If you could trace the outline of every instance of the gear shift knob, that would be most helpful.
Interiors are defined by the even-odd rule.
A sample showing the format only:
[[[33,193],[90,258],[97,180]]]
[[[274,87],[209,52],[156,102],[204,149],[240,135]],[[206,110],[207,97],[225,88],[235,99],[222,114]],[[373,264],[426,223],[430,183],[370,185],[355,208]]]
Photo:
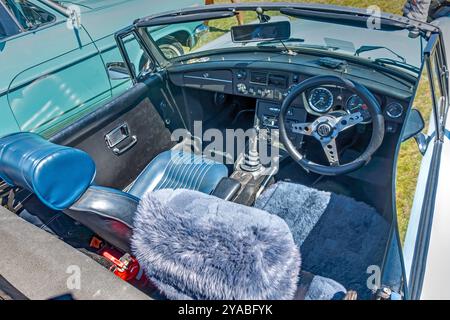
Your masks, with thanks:
[[[258,149],[258,144],[259,128],[256,126],[250,130],[251,132],[249,142],[248,150],[247,154],[244,155],[244,161],[242,165],[241,164],[241,169],[248,172],[253,172],[258,171],[261,167],[261,163],[259,154]]]

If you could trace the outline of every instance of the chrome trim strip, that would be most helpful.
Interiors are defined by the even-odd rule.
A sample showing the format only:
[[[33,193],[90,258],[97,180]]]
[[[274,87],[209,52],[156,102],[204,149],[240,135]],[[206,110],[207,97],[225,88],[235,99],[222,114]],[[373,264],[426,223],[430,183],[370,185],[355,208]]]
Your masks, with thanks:
[[[54,2],[47,0],[39,0],[39,2],[44,3],[42,4],[46,5],[60,14],[68,18],[70,16],[68,13],[67,9],[55,2]]]
[[[200,80],[207,80],[219,82],[228,83],[232,83],[232,80],[228,80],[215,78],[211,78],[209,77],[207,78],[199,76],[184,75],[183,78],[186,78]]]

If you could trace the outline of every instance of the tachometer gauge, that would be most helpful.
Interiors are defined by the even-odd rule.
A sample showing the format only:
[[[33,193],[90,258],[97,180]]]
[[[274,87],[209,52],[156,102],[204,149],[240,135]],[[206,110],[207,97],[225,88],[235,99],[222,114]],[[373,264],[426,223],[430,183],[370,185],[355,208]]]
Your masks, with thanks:
[[[334,100],[333,94],[327,89],[323,87],[319,87],[312,90],[310,93],[308,102],[311,109],[319,113],[326,113],[332,108]]]
[[[364,119],[365,120],[361,123],[367,123],[371,121],[370,111],[369,113],[368,107],[362,99],[357,95],[353,95],[347,100],[346,107],[346,111],[351,114],[355,113],[360,112]]]

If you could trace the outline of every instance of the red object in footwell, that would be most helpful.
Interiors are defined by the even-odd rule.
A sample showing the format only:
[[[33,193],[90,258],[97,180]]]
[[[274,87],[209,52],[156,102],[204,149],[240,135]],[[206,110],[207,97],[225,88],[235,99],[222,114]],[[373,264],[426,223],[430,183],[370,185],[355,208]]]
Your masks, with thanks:
[[[135,258],[128,254],[123,254],[119,251],[113,248],[105,248],[101,250],[101,255],[113,263],[113,265],[111,268],[115,275],[124,280],[128,282],[133,281],[133,280],[147,282],[146,278],[142,271],[138,262]]]

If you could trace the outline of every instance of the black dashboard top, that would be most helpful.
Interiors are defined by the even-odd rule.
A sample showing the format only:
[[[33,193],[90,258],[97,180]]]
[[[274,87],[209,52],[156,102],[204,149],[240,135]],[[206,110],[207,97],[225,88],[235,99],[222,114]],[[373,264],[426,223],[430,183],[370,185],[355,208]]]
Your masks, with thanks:
[[[282,102],[294,86],[313,76],[322,75],[335,75],[350,79],[364,85],[373,93],[382,109],[385,120],[395,126],[403,121],[416,84],[395,75],[357,64],[330,59],[323,63],[323,57],[299,54],[294,56],[277,53],[270,53],[254,52],[245,54],[224,54],[191,60],[182,64],[174,65],[168,69],[168,74],[172,82],[178,86],[210,91],[251,98],[255,98],[257,102],[257,113],[263,126],[276,128],[277,111]],[[366,106],[360,98],[348,90],[334,86],[325,85],[306,91],[303,96],[296,99],[293,104],[293,120],[298,121],[308,114],[320,116],[330,112],[360,113],[364,115],[364,123],[370,123],[371,119]],[[304,110],[301,114],[296,109]]]
[[[179,81],[180,74],[192,72],[206,72],[213,73],[218,70],[228,70],[234,72],[239,70],[254,71],[264,71],[268,72],[275,71],[283,73],[300,74],[305,78],[318,75],[335,75],[344,77],[358,82],[365,86],[374,93],[382,95],[388,95],[396,99],[405,100],[409,100],[414,93],[415,81],[409,81],[393,73],[383,72],[378,69],[346,61],[345,67],[335,69],[325,66],[321,62],[323,56],[300,54],[292,56],[286,54],[254,51],[256,52],[231,53],[216,55],[210,55],[206,57],[192,59],[186,62],[174,64],[168,70],[171,79],[181,85]],[[231,80],[227,74],[222,80]],[[217,78],[218,74],[215,73],[217,80],[222,78]]]

